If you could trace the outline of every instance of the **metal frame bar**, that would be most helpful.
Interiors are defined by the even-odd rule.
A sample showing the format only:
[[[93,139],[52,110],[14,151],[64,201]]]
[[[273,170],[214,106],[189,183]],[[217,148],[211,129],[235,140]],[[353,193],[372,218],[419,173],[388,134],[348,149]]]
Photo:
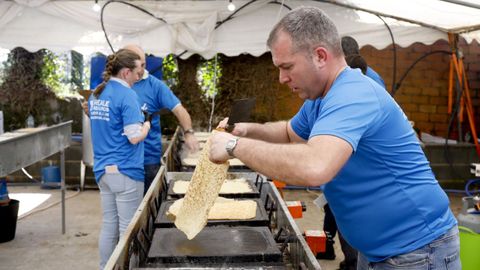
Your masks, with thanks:
[[[472,3],[464,1],[458,0],[438,0],[441,1],[446,2],[462,6],[471,8],[480,9],[480,5],[479,5]]]
[[[339,2],[335,0],[314,0],[314,1],[326,3],[347,8],[362,11],[384,17],[392,18],[397,20],[406,22],[437,30],[446,33],[457,33],[459,34],[474,31],[480,29],[480,25],[476,25],[466,26],[448,29],[446,28],[440,27],[430,24],[393,15],[364,8],[358,7],[354,5]],[[452,2],[452,1],[441,0],[441,1]],[[470,6],[469,7],[476,8],[478,7]],[[461,5],[460,3],[454,3]],[[456,1],[459,2],[461,1]]]

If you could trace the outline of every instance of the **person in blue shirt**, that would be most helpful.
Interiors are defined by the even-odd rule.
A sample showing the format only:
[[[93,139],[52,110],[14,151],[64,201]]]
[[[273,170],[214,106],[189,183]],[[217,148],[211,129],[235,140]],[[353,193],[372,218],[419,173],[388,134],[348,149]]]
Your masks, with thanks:
[[[345,36],[341,38],[341,43],[343,52],[346,58],[352,55],[360,55],[360,53],[359,46],[357,42],[353,37],[349,36]],[[365,75],[369,77],[379,84],[381,86],[386,89],[386,86],[383,79],[377,72],[367,65]]]
[[[411,126],[402,110],[385,89],[364,75],[357,69],[347,67],[336,26],[320,9],[313,7],[301,7],[291,11],[274,26],[267,41],[274,64],[279,70],[279,80],[306,102],[291,120],[265,124],[249,123],[237,123],[232,133],[220,132],[211,137],[210,161],[220,163],[235,156],[252,169],[271,178],[280,179],[291,185],[316,186],[325,185],[324,192],[338,226],[346,241],[359,252],[357,269],[461,269],[457,223],[449,207],[449,201],[434,175]],[[218,126],[226,126],[226,118]]]
[[[324,218],[323,229],[327,235],[326,248],[325,252],[319,253],[315,256],[319,259],[326,259],[331,260],[335,259],[334,244],[333,240],[336,234],[337,230],[337,225],[335,219],[331,210],[327,202],[324,206]],[[340,232],[338,233],[341,249],[344,255],[344,260],[340,262],[339,270],[356,270],[357,260],[357,251],[347,243]],[[348,66],[354,69],[361,69],[362,74],[366,75],[367,70],[368,66],[365,60],[361,55],[357,54],[351,54],[345,56],[345,60]],[[346,48],[342,46],[342,49]],[[345,53],[345,50],[342,51]]]
[[[114,54],[108,56],[102,84],[98,85],[88,102],[94,158],[94,174],[100,190],[103,216],[102,228],[99,239],[100,269],[104,268],[117,243],[118,239],[124,232],[143,198],[144,179],[143,156],[144,148],[143,141],[146,137],[150,128],[150,122],[144,122],[144,118],[137,100],[137,95],[130,87],[140,78],[142,71],[140,56],[128,50],[120,50]]]
[[[140,56],[142,69],[140,80],[135,83],[132,87],[137,94],[142,111],[146,112],[149,115],[153,115],[151,128],[145,141],[144,166],[145,172],[144,193],[147,192],[160,167],[160,159],[162,155],[160,116],[157,112],[163,109],[168,109],[174,114],[183,130],[186,149],[192,153],[198,151],[199,147],[198,141],[194,135],[191,118],[188,112],[175,95],[164,82],[149,74],[145,69],[145,53],[139,46],[132,44],[123,48],[133,51]]]

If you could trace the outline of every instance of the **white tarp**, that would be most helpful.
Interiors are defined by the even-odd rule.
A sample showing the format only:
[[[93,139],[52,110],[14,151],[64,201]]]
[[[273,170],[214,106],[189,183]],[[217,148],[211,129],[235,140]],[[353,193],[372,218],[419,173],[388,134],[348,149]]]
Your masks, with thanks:
[[[179,54],[185,50],[189,50],[183,57],[196,53],[208,58],[220,53],[231,56],[247,53],[257,56],[267,51],[265,43],[270,30],[276,21],[289,10],[278,4],[272,4],[270,0],[258,0],[238,12],[233,19],[225,23],[215,30],[216,23],[228,17],[232,12],[227,10],[228,0],[217,1],[126,1],[144,9],[158,17],[164,19],[166,23],[125,4],[111,3],[104,9],[104,19],[105,27],[113,47],[117,49],[128,43],[137,43],[142,45],[148,53],[164,56],[170,53]],[[94,1],[13,0],[0,2],[0,47],[10,49],[20,46],[30,51],[46,48],[56,52],[61,52],[73,49],[84,54],[90,54],[94,52],[111,53],[100,24],[100,12],[95,12],[92,8]],[[452,4],[437,0],[400,1],[396,0],[351,0],[338,2],[422,22],[447,30],[476,25],[480,20],[480,10]],[[391,38],[382,21],[375,15],[346,7],[318,1],[284,0],[284,4],[292,8],[303,6],[316,6],[322,8],[335,22],[341,34],[354,36],[361,46],[369,44],[381,50],[391,44]],[[404,47],[416,42],[430,44],[438,40],[447,38],[446,32],[384,17],[391,28],[397,44]],[[478,32],[462,34],[470,42],[474,39],[478,40]],[[232,0],[237,9],[250,1]],[[99,1],[99,5],[104,5],[107,1]]]

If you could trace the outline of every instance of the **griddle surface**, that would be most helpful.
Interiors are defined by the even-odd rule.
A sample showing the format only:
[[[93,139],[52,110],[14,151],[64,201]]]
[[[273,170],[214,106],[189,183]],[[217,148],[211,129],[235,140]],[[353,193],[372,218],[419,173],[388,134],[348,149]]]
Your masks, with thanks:
[[[168,228],[156,229],[154,233],[152,244],[148,253],[147,263],[150,267],[156,263],[181,263],[196,264],[256,262],[282,262],[282,255],[275,242],[268,228],[268,227],[241,227],[205,227],[193,240],[188,240],[182,232],[175,228]]]
[[[292,267],[288,268],[282,263],[247,263],[243,263],[233,264],[219,264],[197,265],[193,266],[193,265],[171,264],[157,265],[151,267],[147,266],[139,268],[133,268],[133,270],[216,270],[220,269],[237,270],[281,270],[292,269]]]
[[[252,191],[251,192],[241,193],[220,193],[219,195],[226,198],[260,198],[260,193],[258,189],[253,183],[250,179],[245,182],[247,182]],[[168,191],[167,195],[171,198],[182,198],[186,195],[185,194],[181,194],[173,192],[173,185],[174,187],[176,181],[182,181],[180,180],[171,180],[168,186]]]
[[[238,220],[224,220],[226,219],[218,220],[208,220],[206,227],[207,226],[217,226],[221,225],[232,226],[268,226],[269,220],[266,212],[262,204],[260,199],[253,199],[257,204],[256,215],[254,219]],[[174,222],[167,217],[166,213],[169,208],[173,203],[175,201],[164,201],[161,206],[158,213],[157,217],[155,221],[155,227],[160,228],[171,228],[175,227]]]

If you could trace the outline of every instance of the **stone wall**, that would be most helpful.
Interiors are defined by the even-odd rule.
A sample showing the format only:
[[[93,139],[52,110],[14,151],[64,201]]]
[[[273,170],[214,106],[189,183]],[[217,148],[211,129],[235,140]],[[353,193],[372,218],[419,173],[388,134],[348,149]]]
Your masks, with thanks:
[[[301,100],[284,85],[278,83],[278,70],[273,66],[270,53],[266,53],[258,58],[250,55],[242,55],[235,57],[222,57],[222,65],[223,73],[220,86],[223,90],[216,99],[215,112],[216,122],[228,114],[231,102],[235,99],[246,97],[256,97],[257,103],[251,120],[259,122],[272,121],[291,118],[302,104]],[[418,130],[440,136],[446,136],[450,116],[447,112],[448,92],[449,54],[433,54],[420,61],[409,73],[394,96],[394,97]],[[180,77],[183,81],[175,91],[192,115],[196,127],[200,129],[206,128],[210,111],[209,103],[200,98],[200,91],[196,82],[196,67],[200,60],[197,56],[186,60],[180,60],[179,65]],[[479,95],[480,85],[480,46],[476,41],[469,45],[461,41],[459,46],[465,56],[464,61],[472,96],[477,127],[480,122],[478,107],[480,103]],[[442,40],[430,45],[416,43],[406,48],[397,47],[397,69],[396,78],[397,82],[414,61],[426,53],[438,50],[451,51],[447,41]],[[393,55],[391,46],[379,51],[369,45],[360,50],[369,65],[383,77],[390,93],[392,88]],[[456,138],[457,131],[455,124],[451,134],[451,138]],[[470,130],[466,120],[463,124],[463,130]]]

